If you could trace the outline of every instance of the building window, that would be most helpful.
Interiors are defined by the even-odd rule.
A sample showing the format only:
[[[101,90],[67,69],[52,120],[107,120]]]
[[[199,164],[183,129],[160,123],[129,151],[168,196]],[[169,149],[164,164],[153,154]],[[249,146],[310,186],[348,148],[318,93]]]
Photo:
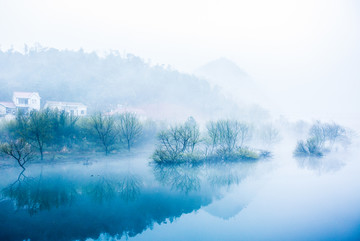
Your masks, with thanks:
[[[24,98],[19,98],[18,101],[19,104],[24,105],[28,105],[28,99]]]
[[[32,104],[36,104],[36,99],[33,99],[32,102]]]
[[[85,114],[84,110],[81,110],[81,115],[84,115]]]

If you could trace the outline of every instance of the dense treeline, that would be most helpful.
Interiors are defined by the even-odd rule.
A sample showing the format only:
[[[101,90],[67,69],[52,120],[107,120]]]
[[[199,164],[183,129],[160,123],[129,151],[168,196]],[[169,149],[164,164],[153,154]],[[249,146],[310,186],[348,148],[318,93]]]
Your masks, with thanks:
[[[222,119],[215,121],[209,121],[202,129],[192,116],[183,123],[169,126],[163,123],[162,128],[159,123],[151,121],[140,121],[136,114],[128,112],[116,115],[108,115],[98,112],[86,117],[77,117],[62,111],[45,109],[28,113],[18,112],[15,119],[7,122],[3,122],[0,128],[0,153],[15,160],[23,169],[25,164],[35,158],[44,159],[54,159],[55,156],[70,153],[74,154],[102,152],[106,155],[123,151],[130,151],[134,146],[148,143],[152,144],[157,143],[156,148],[152,157],[155,163],[182,163],[187,162],[196,163],[225,161],[256,160],[270,156],[270,147],[281,139],[278,128],[271,124],[263,124],[257,127],[250,123],[231,119]],[[305,141],[299,141],[294,152],[294,156],[322,156],[334,147],[343,146],[349,142],[346,129],[337,124],[316,122],[309,129],[309,138]]]
[[[129,151],[140,139],[143,134],[143,126],[149,126],[145,123],[141,123],[135,113],[125,113],[114,116],[105,116],[100,113],[96,113],[88,117],[75,117],[63,111],[45,109],[40,111],[32,111],[27,114],[19,112],[15,119],[2,125],[1,130],[1,142],[0,151],[4,154],[15,158],[22,167],[29,160],[35,158],[34,153],[38,153],[42,161],[44,158],[44,153],[59,153],[89,151],[100,150],[104,151],[106,155],[115,150],[127,149]],[[146,128],[144,138],[150,138],[153,131],[149,132]]]
[[[4,155],[15,159],[21,167],[34,158],[45,159],[53,159],[57,156],[65,155],[69,153],[74,154],[102,152],[106,155],[123,151],[130,151],[135,146],[158,143],[153,158],[158,163],[177,163],[187,161],[214,160],[237,160],[241,159],[254,160],[265,156],[270,153],[249,147],[253,139],[264,139],[269,147],[279,136],[277,128],[264,126],[259,129],[262,134],[256,134],[255,128],[251,124],[234,120],[221,120],[207,122],[206,131],[200,131],[200,127],[192,116],[185,123],[166,127],[166,123],[150,121],[140,121],[136,114],[128,112],[116,115],[108,115],[98,112],[86,117],[77,117],[62,111],[45,109],[40,111],[32,111],[28,113],[19,112],[14,120],[3,122],[0,126],[0,152]]]

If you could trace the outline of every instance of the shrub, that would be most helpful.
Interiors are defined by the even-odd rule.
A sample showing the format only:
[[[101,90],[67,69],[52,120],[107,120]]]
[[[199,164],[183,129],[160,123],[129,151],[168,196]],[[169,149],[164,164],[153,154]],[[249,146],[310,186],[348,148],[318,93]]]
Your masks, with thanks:
[[[310,127],[309,135],[310,137],[305,141],[307,142],[301,141],[298,142],[294,151],[294,156],[312,156],[319,157],[323,156],[325,152],[330,151],[335,143],[339,143],[343,145],[347,143],[348,139],[345,128],[344,128],[337,124],[333,123],[329,124],[330,123],[322,123],[318,121]]]
[[[298,142],[295,150],[294,153],[295,156],[314,156],[319,157],[323,156],[322,150],[320,146],[320,144],[316,139],[312,138],[311,138],[306,141],[307,142],[301,141]]]
[[[247,148],[239,148],[238,153],[237,153],[241,159],[254,160],[256,160],[260,158],[260,155],[258,153]]]
[[[252,135],[252,129],[249,124],[244,123],[234,120],[219,120],[215,122],[212,121],[207,124],[208,138],[211,144],[211,151],[216,153],[222,156],[230,155],[238,148],[243,147],[244,144],[251,139]]]
[[[181,125],[175,126],[169,129],[161,131],[158,135],[158,139],[159,143],[158,147],[153,156],[154,161],[161,162],[178,162],[187,161],[195,159],[195,155],[193,155],[195,148],[199,142],[200,135],[198,125],[192,117],[188,121]]]

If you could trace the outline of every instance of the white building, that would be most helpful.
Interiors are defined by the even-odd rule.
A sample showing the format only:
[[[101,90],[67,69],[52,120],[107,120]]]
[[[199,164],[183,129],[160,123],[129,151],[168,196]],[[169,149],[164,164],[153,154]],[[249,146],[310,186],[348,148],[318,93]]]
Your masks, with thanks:
[[[17,109],[19,110],[23,110],[26,112],[28,112],[32,110],[40,110],[40,99],[41,99],[38,93],[36,92],[14,92],[13,95],[13,102]]]
[[[117,105],[117,107],[116,108],[111,110],[111,111],[106,113],[106,115],[112,116],[113,115],[117,115],[127,113],[132,113],[136,114],[138,118],[142,121],[143,121],[147,120],[147,116],[146,112],[142,109],[139,108],[129,107],[121,105]]]
[[[81,103],[71,102],[67,102],[51,101],[47,101],[44,107],[45,108],[49,108],[54,110],[57,109],[60,111],[64,111],[72,115],[77,116],[83,116],[87,115],[87,106]]]
[[[16,113],[16,105],[15,107],[14,103],[10,102],[0,102],[0,117],[3,117],[7,115],[15,115]]]

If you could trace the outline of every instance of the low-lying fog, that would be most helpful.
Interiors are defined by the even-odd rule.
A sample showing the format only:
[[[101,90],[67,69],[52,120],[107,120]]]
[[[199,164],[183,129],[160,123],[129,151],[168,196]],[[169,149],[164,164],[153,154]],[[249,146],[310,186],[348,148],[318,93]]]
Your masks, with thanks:
[[[2,167],[1,172],[0,187],[2,191],[1,211],[4,222],[1,237],[7,240],[16,240],[29,238],[39,240],[162,240],[300,240],[356,240],[359,235],[359,179],[359,141],[347,150],[331,154],[321,159],[293,158],[291,151],[295,142],[284,140],[273,149],[273,158],[254,162],[219,164],[211,164],[204,166],[158,166],[148,163],[152,150],[138,150],[131,155],[127,154],[84,160],[50,163],[33,163],[19,176],[20,171],[18,167]]]
[[[84,1],[57,0],[49,2],[20,0],[15,2],[0,1],[0,219],[0,240],[310,240],[360,240],[360,138],[360,74],[359,70],[360,56],[360,4],[354,1],[232,1],[170,1]]]

